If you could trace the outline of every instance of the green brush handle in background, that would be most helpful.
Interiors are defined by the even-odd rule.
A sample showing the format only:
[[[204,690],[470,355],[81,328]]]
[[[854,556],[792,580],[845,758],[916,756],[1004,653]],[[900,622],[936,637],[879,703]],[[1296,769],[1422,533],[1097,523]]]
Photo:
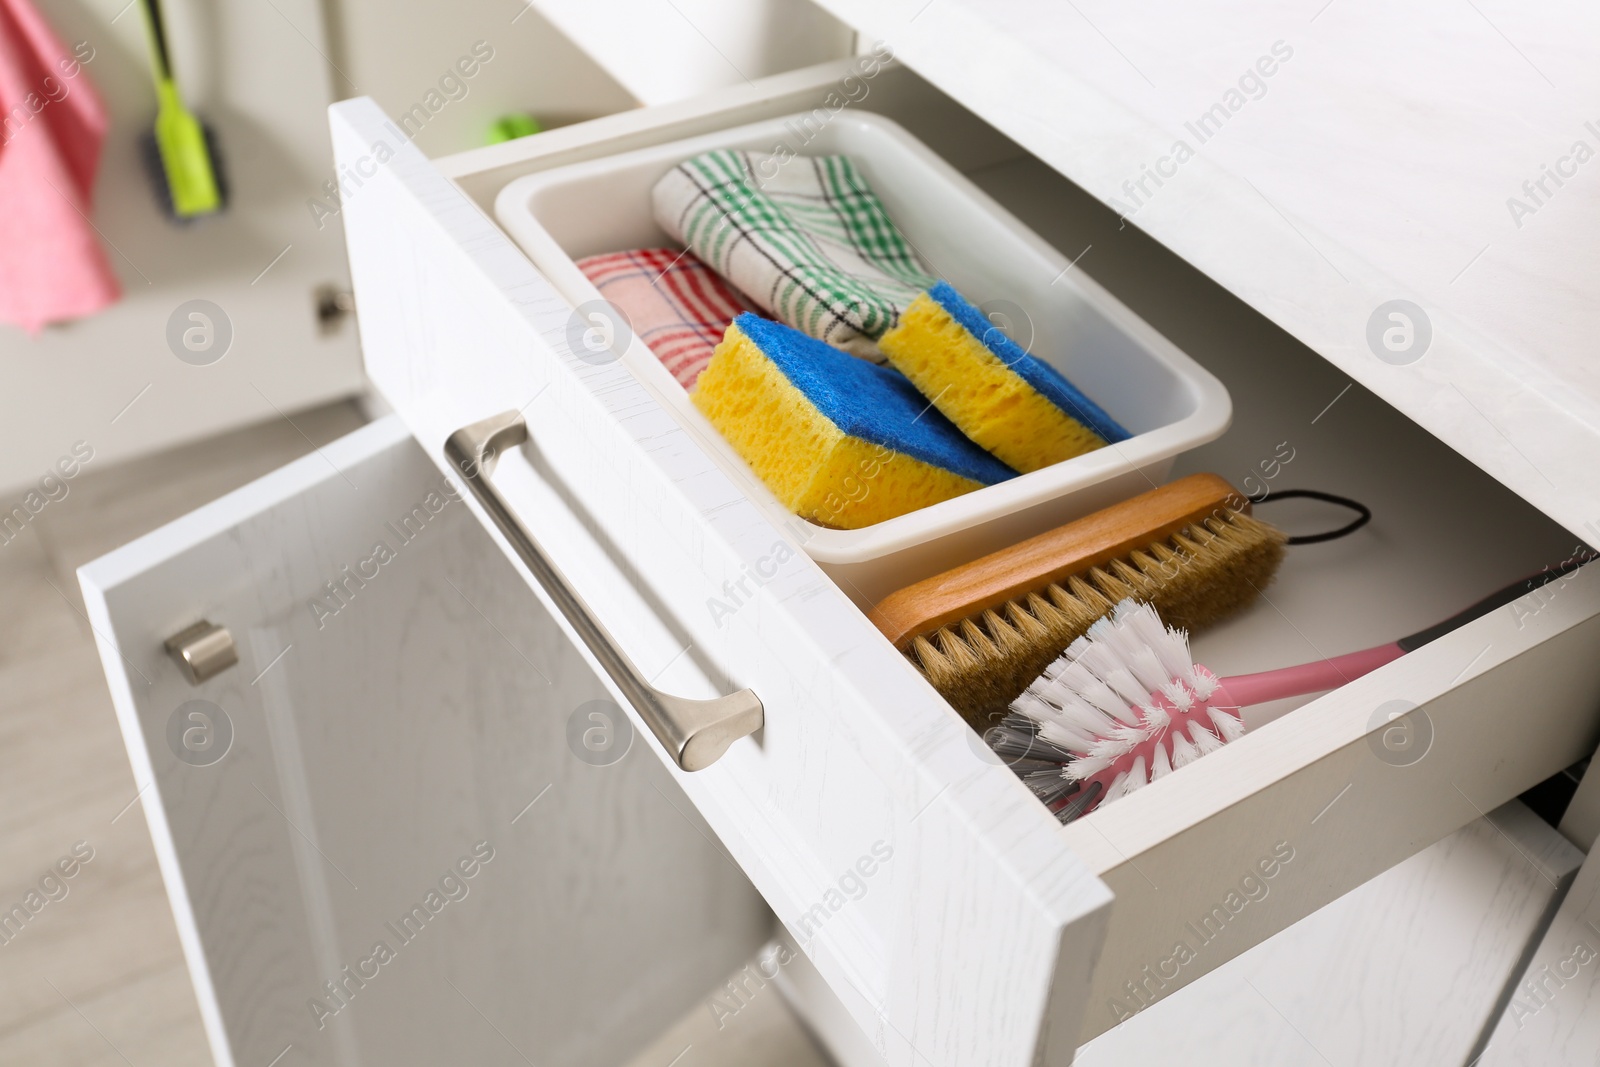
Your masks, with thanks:
[[[158,106],[154,127],[154,141],[165,177],[172,212],[180,219],[188,219],[217,212],[222,206],[222,197],[205,131],[201,123],[184,105],[172,74],[159,0],[141,0],[149,41]]]

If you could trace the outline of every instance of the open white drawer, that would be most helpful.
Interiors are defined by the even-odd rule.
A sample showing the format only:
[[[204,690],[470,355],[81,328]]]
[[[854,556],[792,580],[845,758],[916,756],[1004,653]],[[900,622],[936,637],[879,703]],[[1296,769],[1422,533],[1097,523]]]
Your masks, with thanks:
[[[752,688],[765,706],[765,727],[705,771],[680,777],[685,790],[888,1063],[1066,1063],[1078,1044],[1593,750],[1600,721],[1600,588],[1588,572],[1538,599],[1496,612],[1259,730],[1188,770],[1062,829],[870,625],[850,599],[747,500],[620,364],[590,365],[570,353],[571,308],[485,213],[501,186],[533,170],[826,105],[848,67],[834,64],[681,104],[622,115],[433,163],[400,143],[372,103],[353,100],[332,109],[336,151],[346,167],[384,156],[348,203],[346,221],[369,373],[437,463],[455,429],[506,409],[523,409],[543,472],[508,454],[496,477],[510,502],[638,662],[687,697]],[[1259,669],[1373,644],[1422,627],[1572,551],[1575,540],[1395,412],[1247,312],[1146,241],[1138,245],[1161,301],[1140,308],[1230,387],[1237,423],[1221,440],[1180,460],[1179,470],[1210,469],[1241,480],[1287,441],[1297,456],[1280,480],[1364,498],[1380,517],[1369,531],[1340,543],[1295,550],[1264,604],[1196,641],[1198,657],[1220,671]],[[862,104],[900,121],[1073,257],[1084,251],[1073,227],[1104,226],[1107,213],[907,70],[881,73]],[[1403,766],[1382,747],[1394,700],[1418,707],[1400,727],[1432,734],[1427,756]],[[654,619],[664,610],[706,662],[696,678]],[[552,483],[584,513],[589,534],[548,519]],[[1261,862],[1288,854],[1263,894],[1252,890]],[[893,850],[868,880],[851,874],[860,859]],[[621,571],[629,570],[655,603],[643,604]],[[1140,282],[1125,275],[1119,296],[1135,302]]]
[[[568,349],[571,309],[484,211],[507,181],[538,169],[825,105],[847,68],[830,64],[670,107],[629,113],[430,163],[366,100],[336,105],[331,122],[341,170],[361,177],[343,206],[368,371],[430,460],[449,473],[444,443],[457,429],[509,410],[523,413],[532,447],[506,450],[493,477],[508,504],[655,687],[703,699],[749,687],[762,702],[765,725],[706,769],[685,774],[635,717],[636,745],[656,755],[888,1064],[1066,1064],[1080,1043],[1592,751],[1600,724],[1600,588],[1587,572],[1525,604],[1499,611],[1266,725],[1192,767],[1063,829],[781,529],[745,498],[623,365],[585,363]],[[1263,604],[1195,641],[1200,659],[1223,673],[1266,668],[1373,644],[1429,625],[1498,587],[1571,554],[1574,539],[1462,459],[1147,241],[1116,245],[1116,219],[909,71],[882,71],[864,104],[905,125],[1071,257],[1092,237],[1097,254],[1082,263],[1229,386],[1236,423],[1222,439],[1180,459],[1177,474],[1204,468],[1241,481],[1287,442],[1296,455],[1279,482],[1353,494],[1375,508],[1375,524],[1346,541],[1294,550]],[[553,733],[501,752],[494,739],[528,729],[513,701],[543,688],[477,614],[404,602],[374,622],[389,640],[346,638],[343,661],[314,676],[364,707],[361,760],[393,759],[421,784],[451,752],[421,743],[384,751],[372,726],[424,684],[439,695],[410,711],[425,720],[446,699],[466,721],[489,699],[473,737],[502,774],[473,777],[452,805],[514,813],[570,755]],[[323,547],[318,503],[231,545],[210,586],[249,603],[257,583],[304,598],[371,546]],[[722,923],[712,902],[730,868],[703,851],[704,871],[678,870],[683,894],[700,894],[669,930],[696,960],[753,935],[745,901]],[[147,674],[160,660],[160,639],[209,609],[203,577],[141,624],[138,598],[113,603],[95,620]],[[557,630],[503,564],[474,560],[500,610],[536,614],[549,642]],[[1393,700],[1416,706],[1399,725],[1432,738],[1421,760],[1387,759],[1382,739]],[[296,886],[295,864],[315,861],[286,829],[260,877]],[[86,586],[133,580],[157,559],[126,555],[86,572]],[[636,806],[680,822],[649,789],[597,798],[618,821]],[[503,1013],[559,982],[547,969],[496,992]],[[228,927],[216,916],[189,939],[194,961],[209,960]],[[392,864],[434,863],[395,832],[383,854]],[[489,934],[451,949],[456,966],[503,943]],[[127,667],[107,646],[120,701],[135,705]],[[308,571],[274,549],[279,537],[323,564]],[[608,1063],[603,1036],[571,1062]],[[289,635],[243,663],[252,678]],[[307,711],[300,732],[342,722]],[[631,910],[616,920],[635,931],[651,917]],[[307,921],[284,937],[328,938]],[[562,993],[594,990],[589,971]],[[573,873],[598,862],[569,852]],[[646,937],[651,961],[670,949]],[[351,492],[330,474],[326,493]]]

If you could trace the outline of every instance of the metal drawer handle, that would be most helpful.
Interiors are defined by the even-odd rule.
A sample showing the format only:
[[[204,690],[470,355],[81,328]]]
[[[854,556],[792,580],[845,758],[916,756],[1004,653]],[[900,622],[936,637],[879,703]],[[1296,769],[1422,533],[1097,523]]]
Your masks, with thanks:
[[[634,665],[507,504],[490,479],[499,453],[529,441],[526,420],[516,411],[508,411],[457,430],[447,441],[443,450],[472,493],[610,677],[684,771],[698,771],[716,762],[733,742],[763,727],[764,709],[757,695],[748,688],[711,700],[688,699],[661,692]]]

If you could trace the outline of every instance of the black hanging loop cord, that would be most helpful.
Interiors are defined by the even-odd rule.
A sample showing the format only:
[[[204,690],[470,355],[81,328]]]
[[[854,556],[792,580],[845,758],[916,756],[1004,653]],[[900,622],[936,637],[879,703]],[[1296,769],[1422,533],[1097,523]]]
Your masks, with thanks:
[[[1342,496],[1313,489],[1289,489],[1273,491],[1255,503],[1259,505],[1287,499],[1302,498],[1315,500],[1340,506],[1355,512],[1357,517],[1345,525],[1334,530],[1318,533],[1292,536],[1287,539],[1287,545],[1307,545],[1335,540],[1346,536],[1368,524],[1372,517],[1371,509],[1358,501]]]

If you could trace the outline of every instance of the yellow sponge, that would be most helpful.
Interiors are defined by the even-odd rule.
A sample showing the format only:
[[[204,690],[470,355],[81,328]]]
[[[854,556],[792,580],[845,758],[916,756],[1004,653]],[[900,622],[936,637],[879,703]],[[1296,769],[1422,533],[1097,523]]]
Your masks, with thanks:
[[[731,323],[690,397],[778,499],[799,516],[834,528],[851,529],[865,527],[1014,476],[1014,472],[965,438],[896,370],[867,363],[786,326],[746,313]]]
[[[1033,357],[985,319],[982,313],[942,281],[909,304],[895,327],[880,337],[879,348],[946,416],[970,438],[1016,470],[1029,472],[1127,439],[1130,435],[1053,367]]]

